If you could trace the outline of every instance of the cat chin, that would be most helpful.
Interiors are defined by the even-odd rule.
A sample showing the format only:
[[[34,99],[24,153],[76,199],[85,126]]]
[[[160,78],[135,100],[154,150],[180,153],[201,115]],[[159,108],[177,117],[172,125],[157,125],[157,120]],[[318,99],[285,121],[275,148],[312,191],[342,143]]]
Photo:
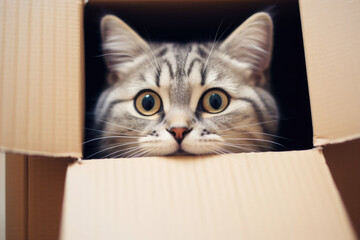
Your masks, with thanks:
[[[189,155],[205,155],[212,154],[217,152],[213,150],[219,149],[223,140],[221,137],[215,134],[206,135],[199,138],[190,134],[186,137],[185,138],[180,147],[181,150],[185,152]]]
[[[170,156],[188,156],[203,155],[211,154],[213,152],[209,151],[199,153],[189,152],[183,150],[179,150],[173,153],[167,155]]]
[[[176,148],[174,143],[174,146],[168,146],[166,149],[166,151],[157,151],[155,154],[154,152],[154,156],[158,155],[175,156],[179,156],[204,155],[214,153],[208,147],[204,146],[191,146],[190,148],[185,145],[181,144],[181,145],[176,144]],[[172,148],[172,152],[171,150]]]
[[[179,150],[171,154],[168,155],[172,156],[184,156],[193,155],[193,154],[186,152],[182,150]]]
[[[213,152],[210,148],[203,145],[196,145],[196,144],[191,145],[185,144],[187,145],[181,145],[181,151],[185,153],[184,155],[202,155],[211,154]]]

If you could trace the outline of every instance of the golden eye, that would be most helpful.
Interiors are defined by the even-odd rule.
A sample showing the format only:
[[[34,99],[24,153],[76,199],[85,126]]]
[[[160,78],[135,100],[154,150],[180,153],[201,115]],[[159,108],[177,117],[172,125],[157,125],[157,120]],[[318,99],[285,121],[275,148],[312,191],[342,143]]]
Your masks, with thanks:
[[[162,103],[161,105],[161,100],[159,96],[155,92],[148,90],[140,93],[135,99],[135,107],[139,113],[146,116],[150,116],[155,114],[160,110]]]
[[[219,113],[223,111],[228,105],[229,101],[229,99],[227,95],[223,90],[217,89],[213,89],[206,92],[202,99],[202,105],[204,110],[209,113]]]

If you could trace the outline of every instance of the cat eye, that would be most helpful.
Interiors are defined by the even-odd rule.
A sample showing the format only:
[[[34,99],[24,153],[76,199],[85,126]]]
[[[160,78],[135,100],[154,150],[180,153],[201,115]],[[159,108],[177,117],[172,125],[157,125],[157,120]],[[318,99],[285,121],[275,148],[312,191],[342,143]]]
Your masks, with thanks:
[[[135,107],[137,111],[141,114],[146,116],[150,116],[155,114],[160,110],[162,103],[161,105],[161,100],[159,96],[154,92],[149,90],[145,90],[147,91],[140,92],[135,99]]]
[[[228,106],[229,102],[229,98],[228,96],[223,90],[219,89],[211,89],[204,94],[202,98],[202,106],[205,111],[209,113],[219,113],[221,112]]]

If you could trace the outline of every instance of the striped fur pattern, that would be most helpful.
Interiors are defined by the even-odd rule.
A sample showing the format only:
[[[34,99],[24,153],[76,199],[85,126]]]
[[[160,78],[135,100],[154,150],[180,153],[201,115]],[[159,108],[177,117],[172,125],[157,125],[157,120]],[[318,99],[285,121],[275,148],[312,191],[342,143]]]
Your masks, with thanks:
[[[92,156],[108,158],[190,154],[194,155],[265,151],[272,149],[278,124],[278,111],[275,100],[268,91],[269,85],[267,73],[270,64],[272,47],[272,21],[268,14],[262,12],[253,15],[222,42],[177,44],[173,43],[154,44],[146,42],[121,20],[114,16],[108,15],[103,18],[101,24],[104,56],[109,71],[108,78],[109,85],[99,98],[95,111],[95,123],[97,131],[101,133],[99,137],[91,140],[98,141],[101,149]],[[136,111],[135,97],[144,90],[151,90],[161,98],[161,108],[155,115],[145,116]],[[201,105],[202,98],[209,89],[219,89],[225,93],[229,101],[228,105],[221,113],[206,113]],[[180,143],[169,129],[174,128],[187,128],[186,134]]]

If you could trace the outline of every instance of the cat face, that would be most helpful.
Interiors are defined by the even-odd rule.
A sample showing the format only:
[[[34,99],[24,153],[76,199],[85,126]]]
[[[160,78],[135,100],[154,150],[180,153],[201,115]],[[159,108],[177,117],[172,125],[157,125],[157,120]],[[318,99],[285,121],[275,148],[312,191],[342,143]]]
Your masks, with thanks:
[[[156,44],[146,42],[118,18],[109,15],[104,17],[101,24],[104,54],[109,72],[108,78],[109,86],[102,94],[96,106],[95,115],[96,126],[102,134],[100,138],[101,153],[106,157],[156,156],[174,154],[215,154],[233,152],[243,152],[267,150],[271,148],[272,136],[276,134],[278,113],[274,99],[266,90],[268,83],[265,72],[270,64],[272,44],[272,21],[266,13],[259,13],[252,16],[238,28],[222,43]]]

